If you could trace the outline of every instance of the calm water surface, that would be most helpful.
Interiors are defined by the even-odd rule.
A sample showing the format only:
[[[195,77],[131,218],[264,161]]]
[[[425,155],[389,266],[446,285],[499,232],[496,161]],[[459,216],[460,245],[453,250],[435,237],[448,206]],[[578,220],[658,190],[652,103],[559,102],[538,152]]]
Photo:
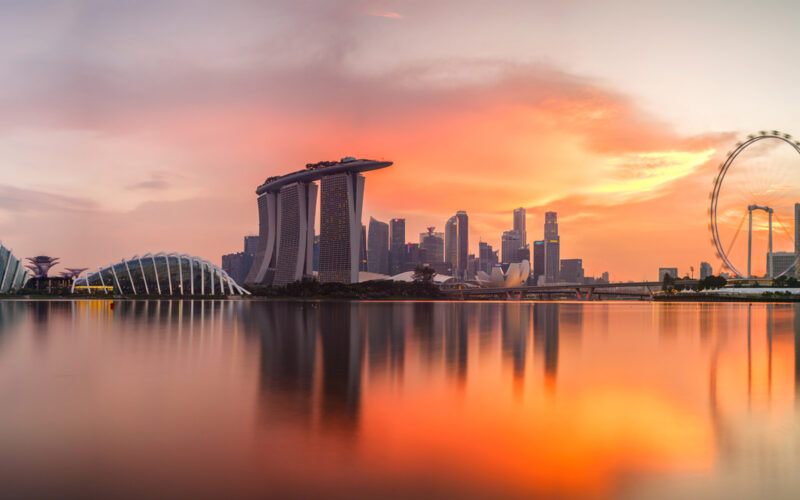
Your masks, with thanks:
[[[794,305],[605,303],[453,303],[182,301],[107,302],[97,301],[2,301],[0,313],[0,497],[172,498],[176,497],[381,498],[794,498],[800,489],[799,390],[800,307]]]

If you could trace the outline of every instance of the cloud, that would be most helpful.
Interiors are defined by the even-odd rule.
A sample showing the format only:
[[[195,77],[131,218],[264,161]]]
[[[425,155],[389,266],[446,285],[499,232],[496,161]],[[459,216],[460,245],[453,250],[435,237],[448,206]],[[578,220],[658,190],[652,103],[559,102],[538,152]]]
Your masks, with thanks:
[[[511,209],[530,206],[529,235],[538,237],[542,211],[555,208],[564,218],[564,255],[582,256],[590,274],[593,266],[616,267],[638,274],[656,258],[687,254],[670,245],[679,237],[688,245],[705,244],[705,197],[715,161],[730,139],[725,133],[684,137],[617,89],[554,64],[472,57],[397,62],[378,71],[358,64],[358,48],[370,43],[366,12],[394,14],[391,9],[364,2],[300,2],[272,5],[243,2],[222,13],[205,1],[195,10],[188,4],[167,4],[171,16],[162,16],[155,2],[117,12],[103,9],[101,23],[91,9],[79,9],[59,33],[62,44],[17,58],[0,72],[2,77],[0,136],[23,128],[41,135],[51,130],[90,131],[94,142],[80,134],[69,134],[76,146],[51,153],[17,151],[18,163],[71,171],[79,178],[97,143],[124,138],[106,157],[146,159],[112,170],[110,160],[95,167],[106,173],[101,181],[90,175],[80,181],[99,192],[89,215],[61,213],[57,205],[47,207],[62,225],[86,230],[67,232],[59,243],[78,253],[99,222],[127,228],[104,236],[103,261],[140,251],[143,243],[182,250],[184,242],[201,241],[191,250],[211,259],[240,245],[233,231],[252,232],[256,228],[254,188],[268,176],[302,168],[309,161],[352,156],[393,159],[395,166],[368,174],[364,215],[384,219],[406,215],[408,240],[431,224],[442,228],[447,217],[459,209],[468,210],[473,234],[496,244],[511,222]],[[185,208],[204,199],[215,199],[214,225],[202,230],[219,238],[199,238],[193,227],[198,214]],[[614,255],[615,242],[634,240],[649,230],[657,219],[664,233],[648,238],[639,258]],[[171,175],[184,175],[178,183],[149,173],[151,164]],[[58,203],[80,208],[80,188]],[[673,223],[666,214],[692,221],[690,231]],[[675,193],[692,193],[681,206],[673,208]],[[145,210],[152,203],[165,203],[157,213]],[[219,25],[210,21],[209,11],[218,13]],[[170,200],[156,199],[179,187]],[[137,207],[137,217],[127,217],[129,206]],[[116,199],[132,200],[119,209]],[[141,167],[141,179],[130,174]],[[9,206],[22,207],[19,197]]]
[[[380,12],[371,12],[370,15],[376,17],[380,17],[392,19],[402,19],[404,16],[396,12],[388,11],[384,11]]]

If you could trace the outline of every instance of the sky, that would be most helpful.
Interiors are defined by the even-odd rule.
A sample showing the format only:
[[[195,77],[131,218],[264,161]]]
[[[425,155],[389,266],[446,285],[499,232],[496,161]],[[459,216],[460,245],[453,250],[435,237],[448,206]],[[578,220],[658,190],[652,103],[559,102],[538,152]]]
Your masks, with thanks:
[[[582,258],[587,277],[609,271],[613,280],[655,279],[658,267],[678,267],[682,274],[705,260],[720,270],[707,226],[708,193],[720,162],[737,141],[757,130],[800,131],[794,100],[798,39],[791,21],[799,16],[800,4],[743,2],[415,1],[77,1],[0,0],[0,241],[21,258],[41,254],[59,256],[64,267],[96,267],[150,251],[173,251],[198,255],[218,263],[222,254],[241,250],[243,235],[257,233],[256,187],[268,177],[301,169],[307,163],[350,156],[394,161],[392,168],[367,173],[363,220],[405,217],[409,242],[430,225],[440,230],[457,209],[469,212],[471,251],[483,240],[499,247],[501,232],[511,228],[513,208],[526,207],[529,239],[541,239],[544,211],[558,211],[562,258]]]

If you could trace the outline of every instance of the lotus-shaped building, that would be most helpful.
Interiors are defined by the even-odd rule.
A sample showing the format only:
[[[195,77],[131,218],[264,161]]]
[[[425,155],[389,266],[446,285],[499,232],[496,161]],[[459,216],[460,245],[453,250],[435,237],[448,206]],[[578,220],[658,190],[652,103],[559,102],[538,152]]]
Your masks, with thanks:
[[[483,287],[499,288],[508,287],[506,288],[524,286],[530,274],[530,263],[527,259],[519,263],[511,263],[505,273],[504,273],[500,267],[493,267],[490,275],[481,270],[477,272],[476,280],[479,285]]]
[[[155,254],[147,253],[141,256],[136,255],[128,260],[124,259],[105,268],[99,267],[98,271],[85,274],[75,279],[72,286],[72,292],[105,293],[132,295],[237,295],[249,295],[248,291],[239,286],[229,275],[218,266],[204,259],[186,254],[159,252]]]

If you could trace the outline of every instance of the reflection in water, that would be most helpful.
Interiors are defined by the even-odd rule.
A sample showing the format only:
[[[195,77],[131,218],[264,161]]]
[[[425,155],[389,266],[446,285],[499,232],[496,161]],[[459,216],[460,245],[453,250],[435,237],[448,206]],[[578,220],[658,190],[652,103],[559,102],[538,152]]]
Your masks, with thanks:
[[[800,484],[788,471],[800,464],[797,404],[800,382],[800,305],[566,303],[183,301],[108,301],[0,301],[0,397],[6,404],[0,419],[0,482],[18,497],[41,496],[54,483],[66,497],[91,485],[98,496],[218,496],[491,497],[676,497],[785,496]],[[49,480],[35,483],[20,479],[32,474]]]
[[[555,388],[555,384],[558,367],[559,343],[559,312],[560,304],[554,303],[538,303],[533,305],[534,324],[534,339],[535,349],[543,353],[544,360],[545,382],[547,387],[552,390]]]

